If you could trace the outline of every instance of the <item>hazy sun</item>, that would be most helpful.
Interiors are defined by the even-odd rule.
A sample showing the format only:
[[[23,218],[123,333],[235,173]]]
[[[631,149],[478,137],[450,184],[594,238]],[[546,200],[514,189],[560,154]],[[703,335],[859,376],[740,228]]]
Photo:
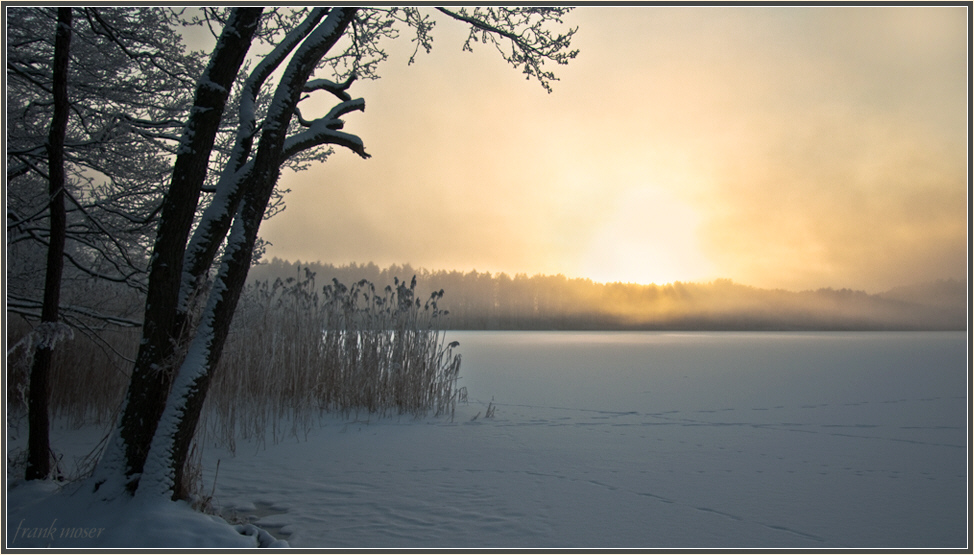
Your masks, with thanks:
[[[697,239],[697,228],[701,218],[690,205],[673,197],[663,189],[652,187],[640,187],[621,193],[609,218],[591,235],[591,239],[581,258],[578,273],[599,282],[668,283],[675,281],[700,281],[714,278],[714,266],[701,252]]]

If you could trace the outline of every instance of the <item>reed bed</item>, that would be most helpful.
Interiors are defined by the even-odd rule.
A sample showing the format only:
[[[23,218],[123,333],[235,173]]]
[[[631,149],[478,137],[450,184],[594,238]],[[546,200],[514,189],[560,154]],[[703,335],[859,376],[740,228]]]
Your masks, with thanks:
[[[113,421],[127,385],[140,334],[137,328],[114,328],[99,330],[81,330],[68,334],[55,345],[50,377],[49,410],[53,418],[63,419],[74,427],[89,423],[107,424]],[[6,399],[8,416],[16,420],[26,415],[30,368],[33,360],[36,322],[32,323],[17,315],[10,315],[8,319],[6,365],[7,390]]]
[[[465,388],[457,387],[461,357],[454,351],[458,343],[446,343],[439,324],[447,313],[436,306],[444,292],[434,292],[424,303],[416,298],[416,279],[379,290],[365,280],[346,286],[336,281],[318,290],[312,273],[305,270],[299,278],[251,284],[242,297],[202,414],[198,437],[217,440],[234,449],[236,438],[278,439],[308,431],[322,413],[337,412],[349,416],[429,415],[452,417],[457,402],[466,398]],[[66,417],[74,425],[113,422],[123,398],[140,335],[138,329],[102,330],[97,337],[79,333],[57,344],[52,372],[50,410],[53,417]],[[26,405],[29,369],[33,355],[30,324],[18,316],[8,317],[7,386],[8,423],[26,429]]]
[[[224,354],[208,396],[207,425],[209,435],[233,448],[236,437],[266,440],[268,432],[273,440],[307,431],[322,412],[338,412],[348,416],[361,413],[380,416],[409,414],[417,417],[429,414],[453,417],[456,403],[466,398],[465,389],[457,386],[461,357],[454,352],[457,342],[447,344],[438,324],[447,313],[436,306],[444,292],[436,291],[424,302],[416,298],[416,278],[408,283],[395,279],[395,285],[379,290],[365,279],[348,286],[335,280],[317,292],[313,273],[305,270],[303,277],[252,284],[238,308]]]

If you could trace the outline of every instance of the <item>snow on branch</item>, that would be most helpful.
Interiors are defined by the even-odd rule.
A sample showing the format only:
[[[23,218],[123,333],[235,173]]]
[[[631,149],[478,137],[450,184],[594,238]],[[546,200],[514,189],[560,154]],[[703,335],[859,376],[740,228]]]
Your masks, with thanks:
[[[355,135],[330,129],[313,129],[288,138],[284,147],[283,158],[287,159],[310,148],[326,144],[332,144],[346,147],[356,153],[365,160],[371,157],[365,150],[363,141]]]
[[[360,111],[364,112],[365,108],[365,103],[364,99],[360,98],[355,100],[350,100],[339,104],[332,108],[328,114],[320,120],[336,120],[342,116],[353,111]]]
[[[241,124],[255,118],[254,110],[257,97],[261,88],[266,80],[304,39],[311,33],[319,22],[328,12],[329,8],[314,8],[301,23],[293,29],[279,42],[271,53],[264,57],[247,79],[244,88],[246,93],[241,100],[240,113]]]
[[[303,119],[298,111],[295,112],[301,125],[307,129],[288,138],[285,142],[283,152],[283,158],[287,159],[300,152],[316,146],[327,144],[334,144],[348,148],[366,160],[370,155],[364,151],[364,142],[357,136],[339,131],[344,125],[344,121],[339,118],[351,111],[365,111],[365,102],[362,98],[340,103],[332,108],[326,116],[310,121]]]
[[[315,67],[332,46],[344,35],[345,31],[358,8],[336,8],[329,11],[328,16],[312,31],[295,52],[279,83],[265,119],[264,132],[272,134],[286,127],[299,100],[299,96]]]
[[[352,111],[364,111],[365,107],[364,99],[359,98],[355,100],[350,100],[339,104],[332,108],[327,115],[321,118],[311,121],[304,119],[301,114],[299,109],[295,108],[295,115],[302,126],[309,128],[318,125],[323,125],[330,129],[339,129],[343,128],[344,124],[340,117]]]
[[[253,170],[254,160],[250,158],[257,129],[257,100],[264,83],[292,52],[314,29],[319,22],[328,12],[328,8],[314,8],[301,23],[289,31],[270,53],[264,57],[247,78],[243,86],[238,111],[238,128],[229,159],[211,192],[216,194],[204,211],[199,224],[196,228],[184,253],[183,271],[177,304],[179,311],[187,311],[193,293],[202,279],[228,230],[244,192],[243,184]]]
[[[319,90],[323,90],[332,94],[344,101],[350,101],[351,97],[346,91],[357,78],[356,74],[352,73],[345,81],[339,84],[326,79],[317,79],[309,81],[303,86],[303,92],[309,93]]]
[[[180,128],[183,122],[175,118],[168,118],[156,121],[139,118],[123,113],[120,117],[133,125],[145,128]]]

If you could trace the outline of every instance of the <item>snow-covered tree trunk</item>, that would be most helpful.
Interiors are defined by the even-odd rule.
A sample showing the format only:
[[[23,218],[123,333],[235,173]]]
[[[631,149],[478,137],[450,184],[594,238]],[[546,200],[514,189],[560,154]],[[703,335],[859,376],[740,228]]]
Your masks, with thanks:
[[[230,156],[218,180],[213,198],[206,208],[185,252],[182,278],[177,306],[177,328],[182,326],[190,309],[190,302],[193,295],[202,285],[223,240],[227,233],[245,190],[250,186],[253,164],[247,163],[257,131],[256,110],[259,93],[264,83],[300,42],[313,30],[315,26],[329,11],[325,8],[315,8],[305,20],[280,41],[272,52],[263,58],[244,83],[238,114],[238,129]]]
[[[243,86],[237,136],[212,197],[191,240],[187,243],[218,125],[230,89],[261,18],[260,9],[235,8],[225,20],[214,12],[205,12],[224,22],[224,30],[197,88],[195,104],[187,122],[161,218],[151,262],[143,338],[116,435],[99,465],[94,480],[96,489],[112,479],[107,497],[126,489],[142,495],[185,496],[184,465],[199,419],[201,410],[253,258],[260,225],[266,215],[282,166],[299,167],[309,160],[323,160],[329,145],[340,145],[368,158],[360,138],[342,131],[344,114],[365,109],[363,99],[353,99],[345,92],[359,73],[374,77],[374,65],[386,57],[378,42],[399,35],[393,24],[399,20],[417,29],[417,44],[429,49],[431,22],[411,8],[323,8],[278,11],[264,19],[271,28],[261,28],[262,38],[283,32],[283,39],[269,39],[276,46],[248,77]],[[541,60],[558,59],[571,34],[553,39],[540,25],[560,15],[561,11],[525,9],[444,13],[474,26],[484,39],[492,32],[511,41],[513,53],[504,57],[515,63],[535,61],[524,69],[546,85],[550,75],[539,71]],[[321,118],[305,120],[297,105],[317,90],[329,92],[342,100]],[[275,88],[265,115],[258,124],[255,105],[264,81],[290,56],[288,65]],[[224,238],[226,244],[217,274],[208,292],[202,287]],[[344,83],[320,79],[310,80],[316,68],[330,66]],[[198,325],[189,318],[198,292],[206,295]],[[345,50],[330,56],[330,51],[345,36]],[[254,137],[259,129],[260,137],[253,155]]]
[[[64,145],[70,108],[67,90],[67,77],[72,27],[72,9],[61,7],[58,11],[53,67],[53,95],[54,111],[47,144],[48,156],[49,208],[50,231],[48,247],[44,294],[40,326],[30,377],[29,405],[28,462],[26,469],[26,479],[44,479],[50,472],[49,416],[48,411],[49,385],[48,381],[54,348],[58,335],[57,330],[66,228],[66,216],[64,202],[65,179],[64,160]]]
[[[174,381],[167,405],[155,434],[139,490],[140,494],[167,493],[176,498],[184,495],[183,468],[215,367],[220,358],[227,334],[249,270],[260,224],[279,175],[284,158],[287,129],[305,85],[320,59],[343,36],[355,13],[355,8],[339,8],[331,10],[323,22],[314,29],[295,54],[276,89],[267,117],[263,121],[261,138],[246,187],[235,215],[223,258],[200,323]]]
[[[184,129],[181,143],[174,165],[170,186],[162,207],[159,228],[151,260],[142,339],[119,423],[95,474],[96,487],[118,477],[131,492],[136,488],[155,429],[166,403],[174,372],[171,366],[180,337],[173,334],[184,252],[221,118],[233,83],[248,51],[260,20],[262,8],[239,8],[234,10],[197,85],[194,104]],[[110,497],[118,492],[108,491]],[[120,484],[112,484],[112,490]]]

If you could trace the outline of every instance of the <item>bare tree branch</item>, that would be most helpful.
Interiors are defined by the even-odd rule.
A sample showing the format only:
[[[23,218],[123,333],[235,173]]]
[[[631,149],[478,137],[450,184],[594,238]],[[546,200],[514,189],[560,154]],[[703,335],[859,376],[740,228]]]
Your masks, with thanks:
[[[471,43],[476,42],[492,43],[505,60],[517,67],[523,65],[523,72],[528,78],[535,77],[548,93],[552,92],[550,81],[557,80],[553,72],[541,69],[546,60],[565,65],[578,54],[578,50],[568,50],[577,28],[569,29],[568,33],[554,35],[542,25],[548,22],[562,23],[560,17],[570,10],[565,8],[536,7],[518,8],[491,7],[474,9],[471,14],[464,6],[457,12],[439,6],[437,10],[452,18],[470,24],[471,30],[464,45],[464,50],[472,50]],[[505,51],[497,40],[498,36],[509,40],[511,48],[510,52]]]
[[[100,313],[89,308],[69,305],[62,305],[60,310],[70,313],[105,322],[112,325],[124,327],[141,327],[143,322]],[[8,308],[19,314],[37,318],[39,319],[42,302],[38,300],[22,297],[15,295],[7,295]]]

